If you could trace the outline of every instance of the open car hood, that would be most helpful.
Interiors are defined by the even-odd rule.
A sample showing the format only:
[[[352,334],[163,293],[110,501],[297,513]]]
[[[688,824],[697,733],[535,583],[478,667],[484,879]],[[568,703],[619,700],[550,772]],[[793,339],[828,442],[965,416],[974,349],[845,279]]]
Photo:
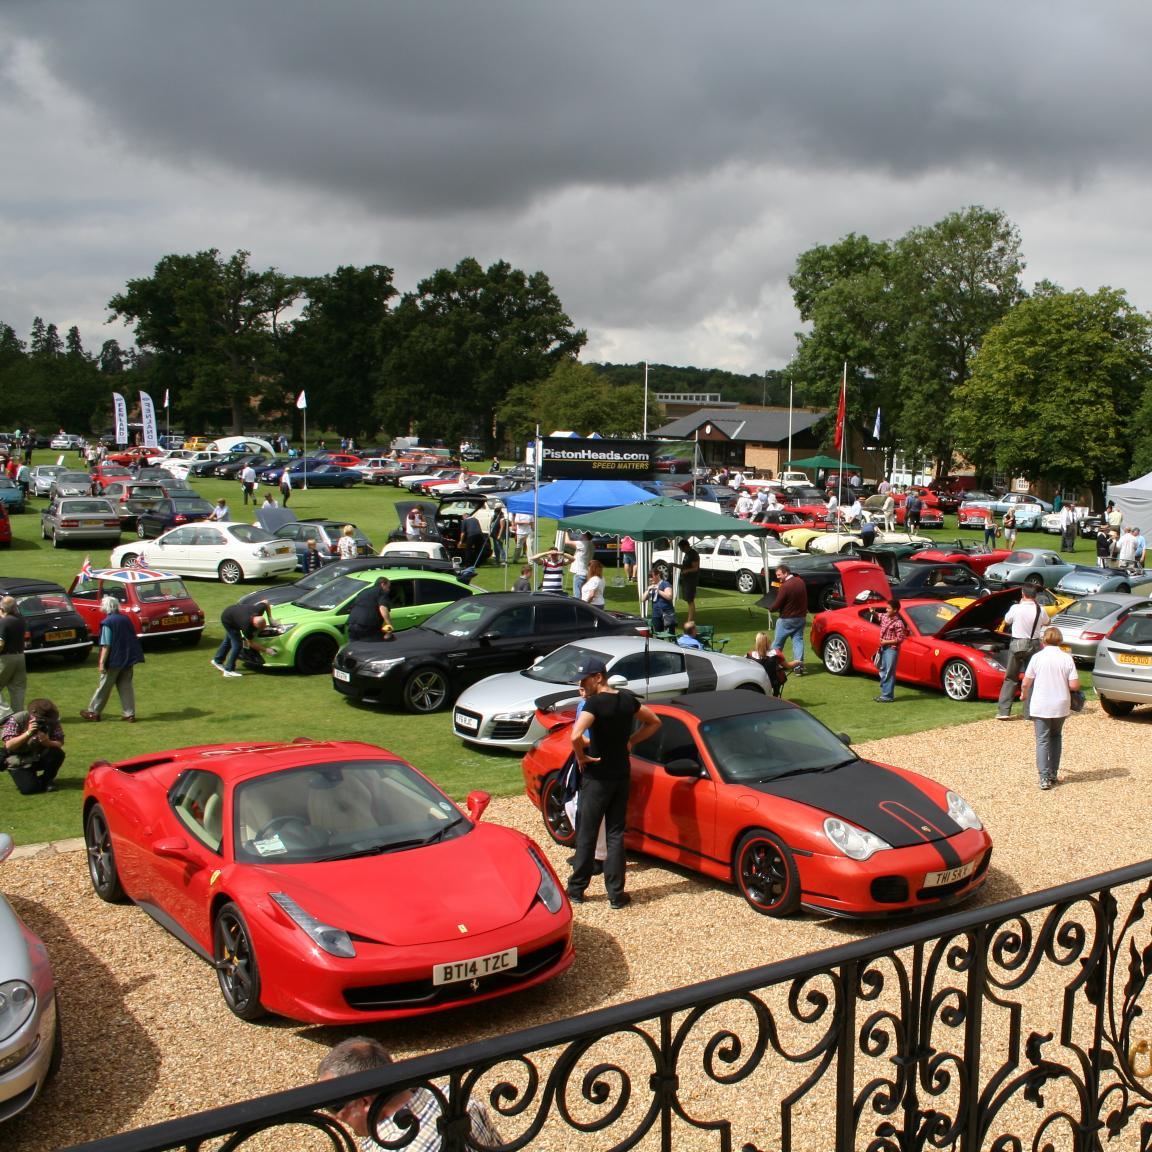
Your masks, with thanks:
[[[870,593],[876,598],[886,602],[892,595],[892,588],[884,567],[870,560],[837,560],[833,566],[839,571],[844,601],[848,606],[862,601]],[[891,562],[895,566],[895,557],[887,557]]]
[[[976,628],[995,630],[1000,627],[1009,608],[1020,600],[1023,594],[1021,587],[1012,587],[978,599],[963,609],[936,634],[941,639],[948,635],[965,629]]]

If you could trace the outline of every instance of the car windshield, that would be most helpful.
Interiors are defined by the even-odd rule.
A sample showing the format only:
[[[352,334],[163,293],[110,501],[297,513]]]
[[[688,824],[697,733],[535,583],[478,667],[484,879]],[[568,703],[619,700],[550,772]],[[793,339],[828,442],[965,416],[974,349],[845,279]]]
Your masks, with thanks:
[[[1031,551],[1022,551],[1016,550],[999,563],[1006,565],[1024,565],[1031,564],[1036,558]]]
[[[71,600],[63,590],[57,591],[48,590],[28,593],[16,593],[15,597],[20,615],[26,619],[57,614],[74,610]]]
[[[857,757],[836,735],[800,708],[789,708],[778,711],[756,711],[705,722],[698,729],[714,763],[725,780],[731,783],[763,783],[786,776],[827,771],[855,761]]]
[[[373,760],[369,761],[344,761],[264,775],[239,785],[234,796],[234,843],[236,860],[245,862],[308,863],[388,853],[423,846],[468,833],[472,825],[454,804],[429,782],[401,762]]]
[[[245,543],[261,543],[275,541],[276,537],[264,529],[253,525],[235,524],[228,527],[228,532],[236,539]]]
[[[155,603],[188,598],[188,591],[182,580],[178,578],[168,578],[156,581],[142,582],[136,585],[138,599],[144,603]]]
[[[568,644],[546,655],[522,674],[532,679],[555,684],[572,684],[576,681],[578,670],[589,658],[596,658],[607,662],[612,658],[603,652],[592,649],[579,644]]]
[[[62,501],[59,507],[59,515],[64,516],[92,515],[105,516],[115,516],[115,511],[108,501],[103,499],[74,499]]]
[[[91,478],[87,473],[75,472],[64,472],[56,476],[56,482],[59,486],[62,483],[80,484],[88,487],[91,483]]]
[[[439,634],[457,637],[468,637],[472,635],[478,623],[487,613],[482,597],[468,597],[450,605],[436,613],[419,627]]]
[[[350,575],[330,579],[295,601],[295,606],[314,611],[332,611],[360,592],[372,586],[372,582],[359,580]]]

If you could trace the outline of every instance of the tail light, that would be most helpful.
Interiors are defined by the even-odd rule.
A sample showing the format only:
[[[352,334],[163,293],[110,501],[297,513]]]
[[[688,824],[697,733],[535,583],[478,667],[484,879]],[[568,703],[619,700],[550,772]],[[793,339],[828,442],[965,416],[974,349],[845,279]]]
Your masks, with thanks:
[[[79,527],[79,520],[69,520],[65,519],[65,520],[60,521],[60,528],[75,528]],[[118,520],[117,525],[118,527]]]
[[[119,519],[107,519],[103,521],[104,526],[110,528],[119,528],[120,524]]]
[[[184,514],[176,514],[174,520],[175,524],[179,524],[187,522],[188,517]]]
[[[331,555],[335,555],[338,553],[338,549],[335,544],[331,544],[328,546],[328,550]]]

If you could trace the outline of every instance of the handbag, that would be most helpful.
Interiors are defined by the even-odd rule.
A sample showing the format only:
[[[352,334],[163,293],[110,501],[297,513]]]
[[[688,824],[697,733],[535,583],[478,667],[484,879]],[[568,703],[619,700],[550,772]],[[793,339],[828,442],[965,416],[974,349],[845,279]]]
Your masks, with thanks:
[[[1080,713],[1085,709],[1086,699],[1085,693],[1080,689],[1070,691],[1070,708],[1072,713]]]
[[[872,655],[872,663],[878,670],[881,666],[881,662],[882,658],[881,653],[881,649],[879,649]]]

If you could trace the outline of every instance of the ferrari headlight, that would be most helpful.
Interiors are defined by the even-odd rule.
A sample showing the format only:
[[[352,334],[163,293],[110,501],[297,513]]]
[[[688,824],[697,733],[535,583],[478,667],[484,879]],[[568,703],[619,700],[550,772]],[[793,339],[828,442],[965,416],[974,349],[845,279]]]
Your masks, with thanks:
[[[563,905],[563,898],[559,887],[547,866],[542,860],[534,846],[529,846],[528,850],[540,873],[541,882],[537,890],[537,896],[549,912],[557,913]]]
[[[492,720],[496,722],[515,723],[526,723],[530,721],[535,714],[535,709],[520,710],[495,713]]]
[[[10,980],[0,984],[0,1040],[4,1040],[18,1031],[30,1018],[35,1008],[36,996],[33,987],[24,981]]]
[[[863,861],[868,859],[876,852],[891,849],[891,845],[876,835],[832,816],[824,821],[824,832],[833,845],[845,855],[852,859]]]
[[[1003,674],[1006,666],[991,656],[985,655],[984,658],[985,663],[992,669]]]
[[[364,661],[360,666],[361,670],[373,674],[383,674],[404,663],[405,659],[401,656],[400,658]]]
[[[978,830],[982,829],[982,823],[969,803],[960,795],[952,791],[946,792],[948,816],[957,824],[963,828]]]
[[[320,921],[307,912],[291,897],[284,893],[272,893],[271,897],[279,906],[317,945],[330,954],[338,957],[351,958],[356,955],[354,946],[347,932]]]

